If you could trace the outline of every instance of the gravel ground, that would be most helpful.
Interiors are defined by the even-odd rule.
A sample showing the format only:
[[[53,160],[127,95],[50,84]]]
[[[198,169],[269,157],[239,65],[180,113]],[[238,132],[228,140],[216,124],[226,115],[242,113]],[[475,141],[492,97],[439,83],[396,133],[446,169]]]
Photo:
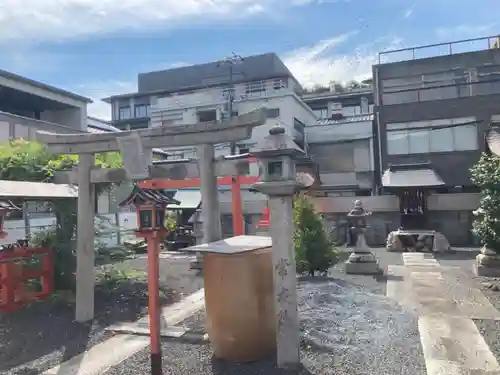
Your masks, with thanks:
[[[17,375],[34,375],[58,364],[109,338],[112,334],[105,332],[105,328],[111,324],[123,321],[134,321],[147,312],[147,284],[142,281],[121,282],[111,290],[96,287],[95,302],[95,318],[93,322],[82,324],[74,322],[74,304],[66,299],[39,302],[14,313],[0,315],[0,374]],[[160,267],[163,305],[167,305],[178,301],[185,295],[190,294],[202,287],[202,279],[189,269],[189,260],[180,261],[162,260]],[[146,259],[133,259],[116,266],[120,268],[131,269],[138,271],[145,271],[147,263]]]
[[[426,371],[415,318],[385,297],[386,279],[382,276],[358,276],[344,274],[342,261],[332,269],[328,277],[304,278],[299,281],[299,307],[301,314],[301,327],[303,339],[301,350],[303,367],[298,374],[331,375],[425,375]],[[250,364],[232,364],[212,358],[212,351],[209,344],[190,344],[173,341],[167,341],[163,343],[165,373],[173,375],[260,375],[279,375],[288,373],[277,369],[272,360]],[[149,349],[138,353],[110,371],[106,375],[142,375],[149,371]],[[375,249],[374,251],[383,269],[389,264],[401,264],[401,255]],[[204,312],[202,311],[180,323],[198,332],[204,332]]]

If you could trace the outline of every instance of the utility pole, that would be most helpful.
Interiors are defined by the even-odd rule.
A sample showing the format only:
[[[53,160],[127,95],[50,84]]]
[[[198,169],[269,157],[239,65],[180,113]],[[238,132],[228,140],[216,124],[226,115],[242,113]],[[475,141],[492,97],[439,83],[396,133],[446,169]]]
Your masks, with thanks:
[[[239,179],[238,170],[236,169],[232,179],[231,194],[232,192],[232,206],[233,232],[234,236],[244,235],[245,233],[242,208],[241,189]],[[227,96],[227,110],[229,119],[233,116],[234,88],[234,81],[233,76],[234,72],[233,68],[235,64],[243,62],[244,60],[241,56],[236,54],[233,52],[231,56],[225,58],[217,63],[218,66],[227,66],[229,71],[228,89]],[[230,155],[236,155],[236,143],[232,142],[230,145]]]

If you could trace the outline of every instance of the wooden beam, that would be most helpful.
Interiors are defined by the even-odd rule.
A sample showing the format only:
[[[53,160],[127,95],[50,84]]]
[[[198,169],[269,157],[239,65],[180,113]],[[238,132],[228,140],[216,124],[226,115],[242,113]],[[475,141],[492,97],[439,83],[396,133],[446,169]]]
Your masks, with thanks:
[[[182,180],[191,179],[200,177],[199,169],[197,160],[193,160],[185,163],[180,163],[174,162],[170,164],[159,164],[151,166],[150,171],[150,179]],[[120,168],[107,169],[95,168],[91,172],[91,183],[117,183],[129,180],[124,169]],[[235,169],[239,168],[241,172],[249,164],[248,160],[235,160],[215,159],[215,168],[216,176],[230,176],[234,175]],[[61,184],[77,184],[78,180],[78,166],[71,171],[55,173],[55,182]]]
[[[264,107],[248,113],[228,119],[192,124],[177,126],[169,126],[147,129],[143,129],[136,131],[141,137],[144,148],[160,148],[178,146],[186,146],[204,144],[213,144],[240,141],[251,137],[253,127],[262,125],[266,122],[267,111]],[[78,154],[119,151],[117,137],[130,136],[132,131],[101,133],[67,134],[59,134],[42,131],[36,131],[36,140],[48,145],[52,152],[60,154]]]

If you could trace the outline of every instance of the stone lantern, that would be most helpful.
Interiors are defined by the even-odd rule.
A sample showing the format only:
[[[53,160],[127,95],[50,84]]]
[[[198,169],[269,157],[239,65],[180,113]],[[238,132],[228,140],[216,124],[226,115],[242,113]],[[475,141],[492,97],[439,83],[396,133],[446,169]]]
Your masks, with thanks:
[[[161,323],[159,287],[159,264],[160,240],[164,238],[168,234],[168,230],[165,226],[165,214],[166,206],[170,204],[180,204],[180,202],[172,198],[165,190],[143,189],[135,185],[131,193],[124,201],[120,203],[120,206],[135,206],[137,214],[137,226],[136,235],[145,238],[147,242],[148,264],[148,305],[151,351],[151,375],[163,375],[162,368],[161,339],[160,331]]]
[[[353,207],[347,215],[352,222],[351,225],[351,233],[356,237],[355,247],[354,251],[349,257],[345,264],[346,273],[353,274],[375,274],[381,272],[378,266],[378,262],[366,243],[365,236],[367,225],[367,217],[372,214],[366,210],[360,200],[356,200]]]
[[[305,154],[285,132],[284,127],[276,126],[269,130],[269,135],[258,145],[256,150],[252,150],[252,155],[257,157],[259,165],[259,182],[252,187],[268,196],[268,205],[270,213],[270,231],[272,239],[273,249],[274,289],[276,312],[277,346],[277,361],[280,368],[296,367],[300,364],[299,346],[300,342],[300,330],[297,306],[296,273],[296,266],[293,242],[294,229],[293,218],[293,200],[295,193],[305,186],[297,181],[295,159]]]

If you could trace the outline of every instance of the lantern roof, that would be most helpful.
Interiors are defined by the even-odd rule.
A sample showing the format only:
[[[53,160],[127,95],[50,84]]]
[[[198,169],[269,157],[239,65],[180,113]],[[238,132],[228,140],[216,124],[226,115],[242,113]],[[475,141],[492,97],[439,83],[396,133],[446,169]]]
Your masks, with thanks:
[[[361,200],[356,200],[354,203],[353,207],[347,215],[349,217],[363,217],[368,216],[372,213],[369,212],[365,209]]]
[[[265,157],[284,156],[299,157],[305,155],[304,151],[300,148],[290,136],[286,134],[284,127],[278,124],[269,129],[269,135],[264,138],[261,142],[259,142],[255,148],[251,150],[252,155],[258,157]]]
[[[21,208],[17,206],[10,201],[6,200],[8,201],[0,201],[0,210],[9,211],[17,211],[21,210]]]
[[[180,204],[181,202],[177,201],[172,197],[172,193],[162,189],[152,189],[142,188],[136,185],[135,184],[133,189],[129,196],[123,201],[118,206],[139,205],[147,203],[155,203],[163,205],[174,204]]]

